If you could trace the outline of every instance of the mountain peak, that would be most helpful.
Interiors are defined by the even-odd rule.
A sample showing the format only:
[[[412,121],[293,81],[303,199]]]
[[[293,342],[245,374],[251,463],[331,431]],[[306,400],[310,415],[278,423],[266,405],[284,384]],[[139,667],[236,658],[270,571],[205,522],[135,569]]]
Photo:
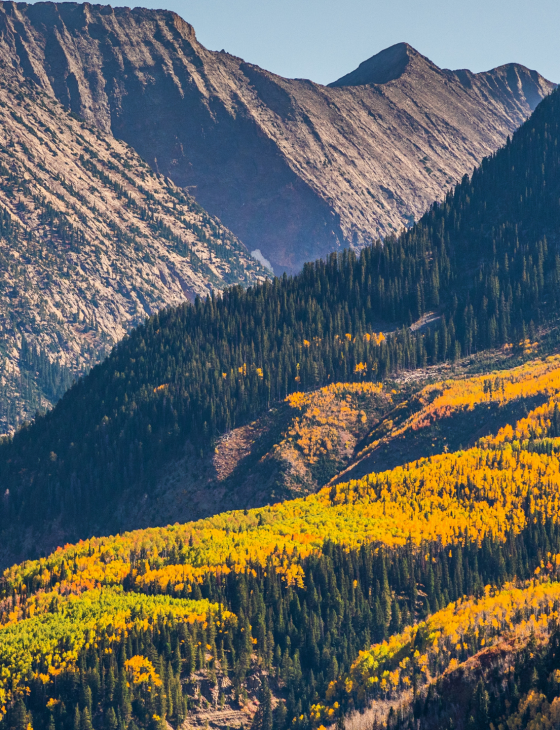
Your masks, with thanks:
[[[401,77],[413,58],[425,58],[406,42],[401,42],[387,48],[361,63],[356,69],[328,85],[331,87],[352,86],[375,84],[384,84]]]

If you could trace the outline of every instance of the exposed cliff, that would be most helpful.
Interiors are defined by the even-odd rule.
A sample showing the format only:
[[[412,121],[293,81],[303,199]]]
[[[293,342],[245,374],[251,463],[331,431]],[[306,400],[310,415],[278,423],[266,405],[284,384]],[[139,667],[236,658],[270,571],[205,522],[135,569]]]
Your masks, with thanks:
[[[0,57],[8,67],[14,66],[77,114],[132,145],[153,168],[191,190],[197,201],[223,221],[252,250],[259,249],[277,272],[298,270],[303,262],[350,244],[357,247],[401,228],[424,212],[428,205],[502,143],[554,86],[532,71],[514,63],[483,74],[442,70],[404,43],[382,52],[330,87],[278,77],[229,54],[207,51],[196,39],[193,28],[172,12],[70,3],[22,3],[0,2]]]
[[[47,407],[65,391],[74,376],[99,360],[126,333],[156,311],[232,283],[250,283],[265,274],[243,245],[224,227],[170,181],[154,173],[129,146],[73,118],[58,102],[14,74],[0,82],[0,433],[9,431],[38,408]]]

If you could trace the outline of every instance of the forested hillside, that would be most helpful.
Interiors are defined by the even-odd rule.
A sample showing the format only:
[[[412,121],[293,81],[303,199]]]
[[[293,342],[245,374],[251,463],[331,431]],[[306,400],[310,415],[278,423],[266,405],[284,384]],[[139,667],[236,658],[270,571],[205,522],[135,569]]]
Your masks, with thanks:
[[[557,358],[514,371],[504,381],[504,391],[530,398],[540,391],[546,402],[470,449],[428,457],[393,470],[324,489],[306,498],[258,509],[226,513],[199,522],[89,539],[5,571],[0,588],[0,724],[2,728],[49,730],[144,728],[180,727],[186,717],[191,726],[251,726],[257,730],[311,729],[342,724],[358,710],[372,727],[478,728],[531,716],[532,707],[555,719],[560,701],[558,615],[560,604],[560,489],[560,395],[553,383],[559,371]],[[488,390],[470,384],[464,406],[488,402]]]
[[[291,392],[309,389],[332,382],[378,380],[404,368],[413,368],[506,344],[521,348],[538,330],[556,321],[560,294],[560,259],[558,245],[560,187],[558,137],[560,118],[560,92],[553,92],[507,144],[410,231],[395,239],[364,249],[359,258],[349,252],[307,265],[299,276],[271,280],[246,290],[239,288],[155,315],[116,348],[106,361],[75,385],[53,410],[0,448],[0,478],[9,493],[2,503],[2,528],[17,531],[17,537],[4,532],[4,544],[26,545],[19,532],[30,526],[37,545],[37,534],[51,529],[52,545],[66,535],[85,538],[112,509],[113,500],[126,489],[131,497],[149,492],[162,465],[179,453],[188,438],[204,453],[217,436],[252,419]],[[432,319],[429,326],[408,326]]]
[[[214,448],[201,454],[190,442],[181,456],[166,463],[152,490],[134,500],[126,490],[111,499],[111,513],[103,511],[93,534],[202,519],[217,512],[256,507],[313,493],[330,480],[341,482],[404,464],[410,460],[474,445],[478,439],[496,433],[505,425],[525,416],[528,409],[539,406],[560,390],[559,358],[555,356],[514,367],[468,377],[468,370],[481,367],[480,359],[430,367],[417,373],[431,382],[442,370],[455,379],[434,382],[424,387],[406,381],[409,372],[383,385],[369,382],[333,384],[308,393],[296,392],[249,424],[232,430],[216,440]],[[507,351],[494,354],[496,367],[513,364],[525,356]],[[6,542],[0,551],[0,559],[6,562],[17,555]]]
[[[217,512],[261,506],[277,501],[299,497],[315,492],[353,460],[358,446],[373,427],[388,416],[402,396],[379,384],[365,382],[361,383],[337,383],[306,394],[300,392],[292,394],[269,410],[256,420],[226,433],[216,440],[214,448],[202,453],[189,441],[178,457],[167,462],[156,478],[152,489],[137,500],[131,500],[126,490],[111,501],[113,517],[104,515],[95,531],[119,531],[141,527],[191,521],[207,517]],[[0,565],[8,556],[0,550]]]
[[[404,384],[393,384],[400,390],[394,391],[396,406],[382,418],[361,442],[348,467],[338,473],[336,480],[340,482],[360,478],[374,471],[382,471],[415,459],[472,446],[481,438],[493,433],[524,415],[528,409],[541,405],[560,389],[559,359],[557,355],[543,360],[532,360],[521,366],[487,372],[469,377],[460,376],[457,372],[454,377],[431,383],[420,389],[413,389],[407,399]]]

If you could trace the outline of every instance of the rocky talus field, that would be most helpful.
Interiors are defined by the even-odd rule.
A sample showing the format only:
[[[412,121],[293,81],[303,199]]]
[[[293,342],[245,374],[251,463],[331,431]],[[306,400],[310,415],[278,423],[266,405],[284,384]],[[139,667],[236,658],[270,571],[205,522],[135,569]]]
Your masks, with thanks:
[[[348,245],[358,247],[407,227],[486,156],[498,149],[555,85],[521,65],[510,64],[479,74],[441,69],[404,42],[385,50],[328,87],[307,80],[282,78],[225,52],[212,52],[198,43],[193,27],[172,12],[70,3],[13,4],[0,2],[0,58],[97,128],[129,143],[153,168],[189,190],[203,207],[217,216],[253,251],[260,251],[278,273],[299,271],[303,263]]]

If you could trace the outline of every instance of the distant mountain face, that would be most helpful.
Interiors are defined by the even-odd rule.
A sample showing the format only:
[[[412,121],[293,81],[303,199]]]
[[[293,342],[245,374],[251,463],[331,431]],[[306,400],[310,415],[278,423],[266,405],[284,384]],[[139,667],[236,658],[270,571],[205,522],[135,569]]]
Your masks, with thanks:
[[[128,331],[159,310],[234,283],[250,283],[266,273],[249,254],[245,247],[224,227],[170,181],[154,173],[129,146],[73,118],[59,103],[16,75],[5,75],[0,87],[0,431],[5,434],[38,409],[52,404],[69,386],[71,378],[101,359]]]
[[[210,52],[197,41],[193,28],[172,12],[70,3],[13,4],[0,2],[0,57],[8,68],[15,67],[67,107],[102,130],[128,142],[155,169],[190,190],[201,205],[221,219],[251,250],[258,250],[277,272],[298,270],[305,262],[347,245],[358,247],[399,229],[418,218],[435,199],[503,143],[554,86],[536,73],[514,63],[483,74],[442,70],[405,44],[398,44],[362,64],[357,70],[326,88],[310,81],[284,79],[223,52]]]

